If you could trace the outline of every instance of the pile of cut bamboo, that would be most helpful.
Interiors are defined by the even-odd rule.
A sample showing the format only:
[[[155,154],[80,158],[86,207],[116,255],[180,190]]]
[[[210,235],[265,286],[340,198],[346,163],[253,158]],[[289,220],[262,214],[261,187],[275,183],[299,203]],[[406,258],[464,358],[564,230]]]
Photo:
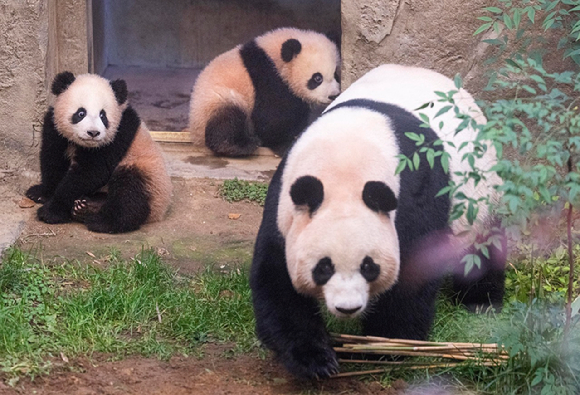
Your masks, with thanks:
[[[470,363],[480,366],[496,366],[501,364],[509,358],[507,352],[494,343],[483,344],[479,343],[436,342],[402,339],[395,339],[367,336],[359,336],[340,334],[331,334],[334,342],[341,345],[333,348],[338,353],[359,354],[368,354],[390,356],[423,357],[422,362],[412,360],[407,358],[403,361],[389,361],[357,359],[339,359],[339,363],[385,365],[380,369],[357,371],[340,373],[332,377],[343,377],[381,373],[397,367],[403,367],[407,369],[423,369],[448,368]],[[433,361],[424,361],[425,356]]]

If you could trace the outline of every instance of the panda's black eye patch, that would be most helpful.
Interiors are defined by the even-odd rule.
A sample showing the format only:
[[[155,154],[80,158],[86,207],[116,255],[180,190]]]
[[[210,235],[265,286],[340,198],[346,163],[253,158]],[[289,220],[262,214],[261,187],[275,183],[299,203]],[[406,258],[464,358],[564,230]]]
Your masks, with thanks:
[[[76,124],[83,120],[86,116],[87,112],[85,111],[87,110],[82,107],[79,107],[76,112],[73,114],[71,122],[74,124]]]
[[[109,122],[106,113],[105,109],[101,110],[99,115],[102,122],[106,129],[107,127],[107,130],[109,126]]]
[[[312,76],[309,81],[308,80],[307,86],[309,90],[313,90],[317,88],[323,81],[323,77],[321,73],[317,72],[312,75]]]
[[[385,214],[397,208],[398,201],[393,192],[385,183],[378,181],[368,181],[364,187],[362,197],[364,202],[371,210]]]
[[[338,67],[335,71],[334,75],[334,79],[339,83],[340,83],[340,77]]]
[[[302,176],[295,181],[290,190],[290,193],[293,203],[298,206],[306,205],[308,208],[311,215],[322,203],[324,196],[323,186],[320,180],[312,176]]]
[[[313,280],[317,285],[321,286],[327,283],[333,275],[335,273],[335,269],[330,258],[326,257],[318,262],[316,266],[312,271]]]
[[[380,266],[375,263],[371,257],[366,256],[360,266],[360,272],[367,282],[371,282],[377,279],[380,273]]]

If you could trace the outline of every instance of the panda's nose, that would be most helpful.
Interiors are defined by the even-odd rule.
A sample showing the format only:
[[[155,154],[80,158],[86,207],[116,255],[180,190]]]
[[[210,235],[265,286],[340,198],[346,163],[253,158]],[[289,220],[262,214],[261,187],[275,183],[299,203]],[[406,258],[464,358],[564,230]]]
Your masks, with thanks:
[[[331,100],[331,101],[337,98],[339,96],[337,95],[331,95],[327,97]]]
[[[360,310],[362,306],[357,306],[359,307],[349,308],[336,307],[336,310],[346,315],[350,315],[355,313],[359,310]]]
[[[94,130],[91,130],[87,131],[87,134],[92,137],[96,137],[100,135],[100,131]]]

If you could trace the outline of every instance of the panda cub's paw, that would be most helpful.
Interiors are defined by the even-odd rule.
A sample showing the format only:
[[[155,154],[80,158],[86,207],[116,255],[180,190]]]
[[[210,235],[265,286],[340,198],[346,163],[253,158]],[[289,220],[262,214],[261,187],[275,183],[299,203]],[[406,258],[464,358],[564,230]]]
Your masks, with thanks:
[[[89,202],[86,198],[81,198],[74,201],[72,212],[71,212],[73,220],[80,222],[85,222],[88,216],[89,216],[93,213],[90,207]]]
[[[327,344],[322,345],[309,342],[304,342],[303,344],[295,346],[279,357],[290,372],[299,377],[314,379],[325,378],[338,373],[338,362],[335,351]]]
[[[42,206],[38,209],[37,214],[38,219],[46,223],[51,224],[66,223],[71,221],[70,213],[56,209],[49,201]]]
[[[43,204],[48,200],[46,196],[44,194],[44,188],[42,184],[38,184],[33,186],[28,189],[25,195],[30,199],[37,203],[41,203]]]
[[[73,207],[71,213],[73,220],[85,223],[93,216],[99,212],[105,201],[106,197],[101,197],[99,196],[95,198],[82,197],[74,201]]]

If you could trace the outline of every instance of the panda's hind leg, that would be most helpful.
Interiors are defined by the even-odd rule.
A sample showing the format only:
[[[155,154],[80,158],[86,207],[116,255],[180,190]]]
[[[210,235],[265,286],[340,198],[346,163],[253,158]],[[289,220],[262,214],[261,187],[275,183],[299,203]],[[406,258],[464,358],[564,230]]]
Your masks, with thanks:
[[[98,212],[85,219],[85,223],[90,231],[101,233],[122,233],[136,230],[147,221],[150,213],[150,195],[148,191],[148,181],[145,175],[136,167],[120,167],[115,170],[108,185],[108,190],[107,197]]]
[[[462,304],[471,311],[476,312],[485,312],[491,307],[499,311],[502,307],[505,288],[505,264],[507,256],[507,241],[504,231],[498,234],[501,240],[501,249],[492,245],[488,248],[489,252],[489,257],[485,257],[481,252],[477,253],[481,261],[480,267],[473,267],[466,277],[463,269],[463,265],[458,265],[458,269],[453,273],[453,293],[455,301]],[[473,249],[472,254],[477,252]]]
[[[258,138],[253,134],[250,121],[246,113],[240,108],[236,106],[231,105],[218,109],[212,116],[206,124],[205,133],[205,140],[206,146],[218,155],[233,157],[246,156],[251,155],[258,147],[260,143]]]

